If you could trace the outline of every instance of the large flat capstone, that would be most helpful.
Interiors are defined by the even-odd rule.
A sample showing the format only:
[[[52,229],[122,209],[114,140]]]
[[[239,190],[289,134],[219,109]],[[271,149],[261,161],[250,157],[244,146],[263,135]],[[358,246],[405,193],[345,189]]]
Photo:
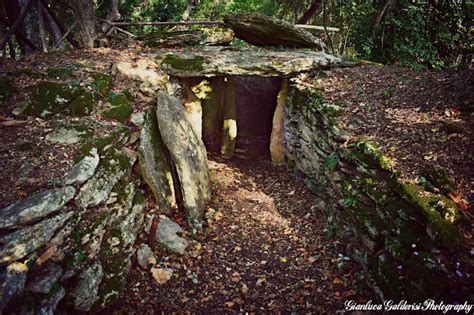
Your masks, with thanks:
[[[291,77],[300,73],[309,72],[314,70],[342,66],[343,64],[340,58],[320,51],[313,51],[305,49],[293,49],[285,51],[279,51],[260,48],[210,47],[197,47],[187,51],[177,51],[174,53],[169,50],[159,50],[147,56],[153,57],[158,65],[166,72],[174,76],[181,77],[217,76],[222,75],[247,76],[265,76]]]

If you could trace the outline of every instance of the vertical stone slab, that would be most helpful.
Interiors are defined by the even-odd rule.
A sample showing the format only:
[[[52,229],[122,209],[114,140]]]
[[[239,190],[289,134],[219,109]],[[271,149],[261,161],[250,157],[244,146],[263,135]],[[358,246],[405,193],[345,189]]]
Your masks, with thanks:
[[[222,126],[222,122],[224,99],[224,77],[214,77],[216,78],[211,78],[208,86],[211,90],[206,93],[199,93],[195,90],[196,95],[201,98],[202,102],[203,117],[202,126],[202,138],[208,150],[213,151],[218,151],[220,148],[220,135]],[[200,88],[203,89],[204,85]]]
[[[285,118],[286,114],[285,109],[288,96],[289,84],[289,80],[285,78],[282,82],[281,88],[277,98],[277,104],[273,118],[272,127],[272,131],[270,141],[270,150],[272,163],[277,166],[285,164],[286,147],[285,144]]]
[[[202,107],[201,100],[199,99],[191,88],[192,84],[191,79],[185,78],[182,81],[182,85],[184,100],[184,104],[186,116],[196,134],[198,138],[202,138]]]
[[[235,78],[229,77],[227,80],[225,87],[225,105],[222,130],[221,145],[221,154],[226,155],[233,155],[234,153],[237,136],[237,122],[236,105],[235,82]]]
[[[158,129],[156,115],[153,110],[149,109],[145,114],[144,126],[141,131],[140,138],[140,144],[138,150],[139,163],[142,176],[154,195],[156,201],[162,210],[166,213],[170,213],[177,207],[171,161],[169,161],[169,153],[164,144]]]
[[[157,118],[158,126],[162,139],[169,151],[176,168],[180,183],[183,198],[183,202],[188,221],[194,229],[198,229],[202,228],[202,221],[204,208],[211,198],[211,190],[206,149],[201,139],[197,137],[191,125],[186,117],[185,110],[180,101],[175,97],[169,95],[163,91],[157,92]]]

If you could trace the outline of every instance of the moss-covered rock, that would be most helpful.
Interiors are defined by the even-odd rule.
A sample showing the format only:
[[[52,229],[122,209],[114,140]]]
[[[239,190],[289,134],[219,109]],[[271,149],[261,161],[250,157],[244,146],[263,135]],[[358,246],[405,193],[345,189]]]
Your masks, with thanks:
[[[418,207],[426,217],[429,223],[428,228],[428,232],[432,238],[440,242],[444,246],[450,250],[456,250],[462,245],[462,237],[458,229],[453,224],[459,217],[459,209],[454,202],[442,196],[428,193],[416,184],[400,182],[398,189],[400,194]]]
[[[138,39],[143,41],[144,45],[150,47],[158,48],[175,47],[190,46],[199,44],[204,38],[204,34],[202,32],[195,30],[187,30],[185,31],[158,31],[139,37]]]
[[[162,64],[166,65],[174,69],[179,71],[192,72],[199,72],[203,70],[204,58],[200,56],[195,56],[192,58],[184,58],[178,55],[173,54],[169,54],[162,60]]]
[[[93,81],[93,85],[95,89],[102,97],[106,97],[109,93],[112,88],[113,84],[113,79],[112,75],[103,73],[96,73],[92,75]]]
[[[25,109],[24,113],[31,115],[43,117],[50,116],[62,112],[74,116],[82,116],[90,114],[92,112],[95,102],[92,92],[76,83],[62,83],[43,81],[36,86],[33,95],[33,102]]]
[[[130,104],[126,94],[122,93],[114,93],[109,93],[108,99],[110,106],[109,108],[103,111],[104,117],[118,121],[123,123],[127,121],[133,111],[132,107]]]
[[[444,194],[446,195],[455,191],[454,188],[454,184],[452,180],[451,180],[445,170],[438,166],[434,165],[432,165],[426,169],[424,173],[427,179],[437,188]]]

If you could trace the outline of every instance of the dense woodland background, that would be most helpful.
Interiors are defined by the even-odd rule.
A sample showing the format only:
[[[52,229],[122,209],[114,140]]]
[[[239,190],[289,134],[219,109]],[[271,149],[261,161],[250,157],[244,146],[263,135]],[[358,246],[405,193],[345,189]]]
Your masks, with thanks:
[[[38,50],[46,51],[71,47],[89,47],[101,45],[99,39],[109,32],[110,26],[104,21],[183,21],[200,20],[221,21],[224,16],[230,13],[256,12],[285,20],[292,23],[322,25],[340,28],[338,33],[320,31],[316,34],[324,39],[330,52],[354,58],[365,59],[386,64],[398,64],[416,69],[435,68],[465,67],[469,64],[473,49],[471,21],[473,2],[465,0],[448,1],[436,0],[372,0],[368,1],[348,0],[236,0],[232,1],[212,0],[116,0],[108,1],[78,0],[3,0],[0,5],[0,30],[2,34],[0,45],[4,58],[13,58]],[[127,30],[138,35],[158,30],[156,26],[134,26]],[[13,37],[8,36],[15,24],[17,26]],[[243,45],[241,41],[235,40],[233,45]]]

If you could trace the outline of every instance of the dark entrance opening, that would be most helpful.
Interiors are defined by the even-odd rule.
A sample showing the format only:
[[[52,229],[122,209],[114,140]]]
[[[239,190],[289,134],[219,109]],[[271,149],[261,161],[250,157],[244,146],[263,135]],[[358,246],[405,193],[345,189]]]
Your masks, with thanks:
[[[236,148],[235,152],[237,156],[244,156],[257,159],[270,159],[270,152],[269,148],[273,117],[277,103],[277,97],[281,87],[282,81],[280,78],[255,76],[238,76],[235,81],[235,85],[237,124],[237,135]]]

